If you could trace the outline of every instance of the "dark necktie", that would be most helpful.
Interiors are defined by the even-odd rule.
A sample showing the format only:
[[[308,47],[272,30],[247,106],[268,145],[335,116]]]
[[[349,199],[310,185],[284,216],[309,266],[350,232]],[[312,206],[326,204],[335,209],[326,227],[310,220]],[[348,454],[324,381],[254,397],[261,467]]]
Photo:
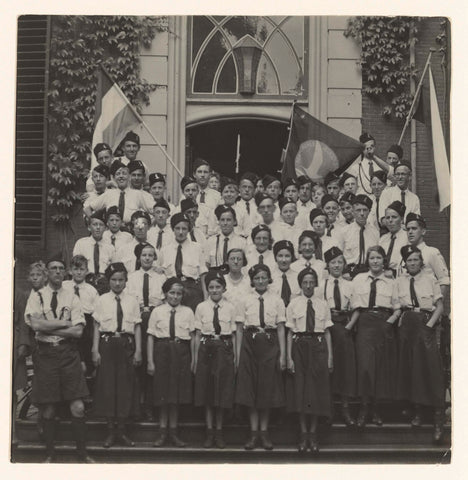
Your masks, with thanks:
[[[175,337],[175,316],[176,310],[173,308],[171,311],[169,323],[169,335],[171,339],[174,339]]]
[[[376,284],[378,280],[377,278],[370,277],[372,280],[370,285],[370,289],[369,300],[368,308],[373,308],[375,307],[376,297]]]
[[[413,307],[418,308],[420,306],[418,301],[414,285],[415,281],[415,277],[411,277],[410,282],[410,294],[411,300]]]
[[[369,179],[372,179],[374,172],[374,170],[373,161],[370,161],[369,164]]]
[[[311,299],[308,299],[307,302],[306,324],[306,332],[311,333],[313,333],[315,329],[315,311],[312,305],[312,303]]]
[[[323,256],[322,251],[323,251],[323,247],[322,240],[320,239],[318,239],[316,248],[315,253],[315,258],[319,260],[322,260]]]
[[[359,259],[358,264],[363,264],[365,260],[365,245],[364,232],[365,226],[361,226],[360,228],[359,241]]]
[[[190,232],[190,236],[192,241],[195,242],[197,241],[194,233],[193,228]]]
[[[396,236],[397,235],[393,234],[391,236],[391,240],[388,251],[387,252],[387,261],[389,265],[390,263],[392,254],[394,247]]]
[[[406,192],[403,190],[401,190],[401,202],[403,205],[407,205],[405,203],[405,198]]]
[[[379,202],[380,198],[376,198],[376,213],[377,223],[380,228],[380,223],[379,206]]]
[[[148,273],[144,273],[143,280],[143,303],[146,308],[149,304],[149,275]]]
[[[116,238],[114,234],[112,234],[111,237],[111,242],[113,246],[115,246],[115,242]]]
[[[334,225],[333,224],[329,226],[327,230],[327,236],[330,237],[331,237],[331,233],[334,228]]]
[[[158,233],[157,243],[156,245],[156,249],[160,250],[162,246],[162,242],[163,230],[160,230]]]
[[[213,322],[213,327],[216,335],[219,335],[221,331],[221,325],[220,327],[218,308],[219,310],[219,304],[216,304],[214,307]]]
[[[56,317],[57,319],[57,308],[58,304],[57,295],[57,291],[53,291],[51,300],[50,305],[50,307],[53,313],[55,319]]]
[[[200,203],[205,203],[205,193],[203,190],[200,194]]]
[[[117,307],[117,332],[121,332],[122,330],[123,316],[123,312],[121,304],[121,300],[119,296],[116,296],[115,299],[116,299]]]
[[[226,263],[227,261],[228,246],[229,238],[227,237],[224,238],[223,255],[223,263]]]
[[[281,297],[283,300],[286,307],[289,305],[291,296],[291,290],[290,286],[288,282],[286,273],[282,273],[282,282]]]
[[[94,273],[98,274],[99,272],[99,245],[97,241],[94,246],[93,256],[94,266]]]
[[[259,264],[263,264],[264,262],[264,258],[263,254],[260,254],[259,257]]]
[[[182,246],[180,243],[177,248],[177,252],[175,260],[175,268],[176,276],[179,278],[183,277],[182,276],[182,265],[183,261],[182,250]]]
[[[260,296],[259,299],[259,316],[260,326],[261,328],[265,328],[264,308],[264,298]]]
[[[334,282],[334,290],[333,292],[335,307],[336,310],[341,310],[341,297],[339,287],[339,283],[338,279],[335,279]]]
[[[74,287],[74,291],[77,296],[80,297],[80,294],[78,285],[75,285]]]
[[[125,192],[121,190],[119,198],[119,202],[118,206],[121,216],[122,220],[123,219],[125,208]]]
[[[244,202],[246,203],[246,210],[249,216],[250,214],[250,205],[249,201]]]

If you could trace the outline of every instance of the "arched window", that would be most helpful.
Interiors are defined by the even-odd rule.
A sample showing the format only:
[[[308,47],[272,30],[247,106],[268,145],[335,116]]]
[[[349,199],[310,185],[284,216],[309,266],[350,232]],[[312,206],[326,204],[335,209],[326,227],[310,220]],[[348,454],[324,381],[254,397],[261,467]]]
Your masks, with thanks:
[[[306,98],[307,74],[307,58],[308,18],[301,16],[192,16],[189,25],[189,55],[190,53],[188,96],[201,98],[213,95],[227,97],[267,97]]]

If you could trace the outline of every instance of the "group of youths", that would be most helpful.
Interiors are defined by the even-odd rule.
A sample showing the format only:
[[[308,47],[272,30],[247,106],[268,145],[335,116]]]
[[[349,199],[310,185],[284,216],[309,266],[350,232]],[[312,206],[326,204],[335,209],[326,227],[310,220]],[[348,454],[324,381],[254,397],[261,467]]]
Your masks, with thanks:
[[[32,265],[29,273],[32,288],[24,313],[25,327],[36,332],[32,350],[34,368],[33,401],[39,406],[48,461],[53,461],[57,402],[69,402],[79,455],[85,461],[91,461],[85,450],[84,398],[93,395],[92,414],[108,419],[104,448],[117,443],[134,446],[124,427],[128,419],[143,412],[151,417],[155,406],[159,408],[159,430],[155,432],[154,447],[186,445],[177,432],[179,405],[189,404],[206,409],[206,448],[224,448],[223,414],[235,405],[247,406],[251,431],[244,448],[274,448],[268,432],[270,410],[282,407],[298,415],[298,451],[318,452],[317,425],[319,417],[331,418],[333,398],[339,398],[345,425],[363,427],[369,420],[381,426],[381,401],[401,401],[412,405],[412,426],[421,426],[422,409],[429,406],[434,411],[434,442],[441,440],[444,417],[444,377],[435,328],[441,317],[450,282],[447,267],[439,251],[423,242],[427,224],[421,215],[418,197],[410,191],[411,165],[402,159],[401,146],[391,146],[384,161],[375,156],[375,141],[368,133],[360,137],[364,151],[340,178],[331,173],[319,184],[304,176],[282,182],[274,176],[245,172],[238,181],[216,175],[204,159],[194,161],[193,174],[180,180],[182,199],[176,207],[167,200],[165,175],[149,172],[138,159],[139,137],[130,131],[123,142],[124,157],[114,159],[109,145],[99,143],[94,150],[96,158],[84,196],[84,216],[90,235],[76,241],[69,270],[60,255]],[[361,399],[357,418],[353,418],[348,403],[355,398]],[[94,378],[92,391],[88,388],[89,378]]]

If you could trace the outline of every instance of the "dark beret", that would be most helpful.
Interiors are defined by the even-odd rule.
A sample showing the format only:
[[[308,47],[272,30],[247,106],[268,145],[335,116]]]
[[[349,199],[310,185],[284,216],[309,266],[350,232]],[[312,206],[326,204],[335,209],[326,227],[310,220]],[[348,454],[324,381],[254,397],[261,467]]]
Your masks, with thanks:
[[[315,208],[310,211],[309,218],[310,223],[312,224],[313,221],[316,217],[321,216],[325,216],[327,219],[327,215],[322,210],[318,208]]]
[[[269,278],[271,279],[271,272],[269,267],[265,264],[257,264],[253,266],[248,270],[248,274],[251,280],[252,281],[255,276],[260,272],[262,271],[266,272]]]
[[[176,277],[172,277],[168,279],[163,283],[162,288],[163,293],[165,294],[171,289],[173,285],[177,284],[183,287],[183,284],[181,280]]]
[[[339,176],[338,176],[333,172],[331,172],[327,174],[324,179],[324,185],[326,186],[333,182],[339,181]]]
[[[401,202],[397,200],[387,206],[387,210],[389,208],[393,210],[402,218],[403,218],[406,210],[406,206]]]
[[[364,132],[360,135],[359,140],[359,142],[362,144],[364,144],[368,142],[369,141],[375,140],[373,136],[366,132]]]
[[[153,209],[158,207],[167,209],[170,213],[170,207],[168,203],[164,198],[159,198],[155,203],[153,207]]]
[[[119,216],[122,220],[122,216],[120,211],[118,207],[116,206],[112,206],[108,208],[106,212],[106,219],[108,219],[110,215],[114,214]]]
[[[136,219],[141,218],[147,219],[148,225],[151,225],[151,218],[149,214],[146,211],[138,210],[131,215],[131,217],[130,221],[133,223]]]
[[[209,283],[213,280],[216,280],[220,282],[225,288],[226,286],[226,281],[224,276],[220,270],[218,269],[210,269],[206,275],[204,279],[205,285],[208,290]]]
[[[108,178],[110,177],[110,172],[109,167],[108,167],[105,165],[99,164],[93,168],[93,171],[95,171]]]
[[[46,265],[47,268],[51,262],[58,262],[63,264],[65,268],[66,264],[65,261],[61,252],[55,252],[49,257],[48,258],[45,263]]]
[[[399,161],[397,165],[394,168],[395,173],[397,169],[401,167],[407,167],[411,172],[412,170],[411,163],[407,161]]]
[[[271,238],[271,231],[269,227],[267,225],[263,224],[259,224],[254,227],[251,232],[251,236],[252,240],[254,240],[257,234],[263,231],[265,231],[269,233]]]
[[[273,201],[274,203],[274,201],[271,196],[263,192],[258,192],[255,196],[254,198],[256,206],[258,207],[264,200],[269,199]]]
[[[341,249],[335,246],[333,246],[324,253],[324,259],[327,264],[334,259],[342,255],[343,255],[343,253]]]
[[[422,258],[422,253],[420,249],[417,247],[410,245],[405,245],[400,250],[402,258],[405,262],[412,253],[419,253]]]
[[[104,208],[93,212],[90,216],[91,219],[97,219],[103,222],[104,223],[106,223],[107,220],[106,209]]]
[[[184,176],[181,181],[180,186],[181,184],[181,189],[184,190],[186,186],[193,183],[197,183],[195,179],[193,177],[189,176]]]
[[[346,202],[350,203],[352,204],[355,198],[355,194],[352,194],[354,193],[347,191],[349,192],[345,192],[340,198],[339,202],[340,204]]]
[[[280,211],[282,210],[285,205],[290,204],[297,205],[295,204],[297,203],[292,200],[285,197],[283,197],[279,199],[278,203]]]
[[[137,170],[143,170],[143,174],[144,173],[146,172],[145,168],[143,164],[140,160],[133,160],[128,163],[129,172],[131,173]]]
[[[353,201],[353,205],[358,204],[362,204],[366,206],[369,210],[372,208],[373,203],[371,198],[366,195],[362,194],[358,195],[356,195]]]
[[[171,227],[174,231],[175,226],[179,223],[182,222],[186,222],[190,228],[190,221],[189,219],[184,213],[180,212],[175,214],[171,217],[170,224],[171,222]]]
[[[385,171],[381,170],[376,170],[371,177],[371,180],[375,177],[379,179],[381,182],[385,184],[387,181],[387,174]]]
[[[119,272],[123,272],[126,274],[128,273],[124,263],[120,262],[114,262],[116,263],[112,263],[106,268],[105,272],[105,275],[108,280],[112,277],[113,274]]]
[[[223,191],[226,186],[231,185],[236,187],[237,188],[238,188],[238,184],[237,183],[234,179],[224,176],[222,176],[220,182],[221,192]]]
[[[186,198],[182,200],[181,199],[180,205],[181,213],[183,213],[190,209],[194,208],[198,208],[198,204],[191,198]]]
[[[166,184],[166,180],[165,176],[161,173],[153,173],[149,175],[149,182],[150,186],[151,186],[156,183],[161,182],[165,184]]]
[[[306,268],[299,272],[298,277],[297,276],[299,286],[301,286],[303,280],[306,275],[312,275],[315,279],[317,287],[318,285],[318,278],[317,274],[315,270],[309,267]]]
[[[100,152],[107,150],[111,152],[112,154],[112,150],[110,146],[106,143],[100,143],[96,144],[93,150],[94,155],[97,157]]]
[[[211,170],[210,164],[205,160],[201,158],[196,158],[193,164],[193,172],[194,172],[201,166],[208,166],[210,169]]]
[[[400,160],[403,156],[403,150],[401,146],[396,144],[392,145],[391,145],[387,151],[387,153],[395,153],[398,157]]]
[[[276,181],[278,181],[280,184],[281,186],[281,181],[273,175],[267,174],[262,178],[262,182],[265,189],[269,184],[270,184]]]
[[[283,189],[284,189],[290,186],[294,186],[297,188],[299,188],[299,185],[297,180],[293,178],[288,178],[283,184]]]
[[[405,225],[406,227],[410,221],[417,221],[420,225],[421,227],[426,228],[426,222],[424,218],[421,215],[411,212],[406,216]]]
[[[232,207],[225,205],[218,205],[215,209],[214,211],[215,215],[218,220],[219,221],[222,214],[228,212],[232,213],[234,219],[236,219],[236,215],[235,211]]]
[[[140,136],[132,131],[127,132],[127,133],[122,141],[122,145],[123,144],[127,141],[130,141],[139,145],[140,145]]]
[[[275,258],[279,251],[280,251],[284,249],[288,250],[291,254],[294,260],[295,255],[294,252],[294,247],[291,241],[287,240],[280,240],[273,245],[273,251]]]
[[[297,183],[299,187],[306,184],[311,184],[312,182],[312,180],[306,176],[304,175],[302,175],[297,178]]]
[[[302,239],[308,238],[312,239],[316,247],[319,240],[320,240],[319,236],[315,231],[309,230],[304,230],[301,234],[299,238],[299,244],[304,240]]]
[[[154,249],[154,246],[149,243],[145,242],[141,243],[139,243],[135,246],[134,250],[134,254],[137,259],[139,259],[144,248],[149,247]]]
[[[251,172],[246,172],[241,176],[240,181],[246,180],[250,182],[255,186],[259,178],[257,175]]]
[[[114,176],[118,170],[122,168],[127,168],[128,170],[128,167],[119,160],[113,160],[115,161],[111,164],[110,171],[111,175],[113,175]]]
[[[324,208],[326,204],[332,201],[338,204],[338,200],[336,198],[329,194],[325,194],[322,198],[321,200],[321,204],[322,208]]]
[[[356,177],[355,176],[348,173],[349,172],[344,172],[341,177],[340,180],[340,186],[343,187],[347,179],[352,178],[356,179]]]

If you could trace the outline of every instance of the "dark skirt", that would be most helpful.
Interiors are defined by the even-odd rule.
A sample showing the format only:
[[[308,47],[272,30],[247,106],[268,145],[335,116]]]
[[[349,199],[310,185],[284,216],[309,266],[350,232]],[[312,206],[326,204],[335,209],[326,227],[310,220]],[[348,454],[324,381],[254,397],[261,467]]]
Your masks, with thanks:
[[[284,406],[285,401],[283,380],[279,365],[280,349],[276,333],[255,333],[245,330],[243,337],[240,355],[235,398],[235,403],[258,409],[273,408]]]
[[[34,374],[32,388],[32,402],[37,405],[56,403],[62,401],[70,401],[86,397],[89,393],[81,366],[81,362],[76,340],[66,340],[55,347],[38,341],[33,353]]]
[[[97,370],[94,404],[94,415],[99,417],[120,418],[125,418],[139,413],[139,393],[137,377],[133,363],[135,348],[135,343],[133,335],[123,335],[119,337],[100,337],[99,350],[101,357],[101,363]]]
[[[147,373],[147,335],[148,321],[152,311],[153,307],[151,307],[151,311],[141,313],[141,334],[142,356],[142,361],[141,365],[136,368],[139,384],[140,391],[143,395],[143,403],[146,405],[152,405],[151,397],[152,395],[152,381],[151,377]]]
[[[379,312],[363,310],[359,316],[356,339],[357,379],[357,385],[358,395],[371,397],[377,400],[391,400],[395,398],[396,388],[397,360],[397,344],[393,325],[386,323],[391,313],[384,311]]]
[[[202,287],[200,281],[196,281],[192,279],[187,279],[182,281],[184,288],[184,293],[182,301],[182,305],[188,306],[195,312],[196,308],[200,303],[204,301],[204,297]]]
[[[152,397],[153,405],[158,406],[172,404],[176,405],[181,404],[190,404],[192,401],[192,385],[191,362],[190,341],[159,339],[155,338],[153,351],[154,357],[155,371],[153,377],[153,393]]]
[[[209,406],[225,408],[232,408],[234,393],[234,359],[233,344],[231,339],[219,340],[209,339],[203,340],[199,348],[195,380],[194,403],[197,406]]]
[[[92,351],[93,338],[94,320],[91,314],[84,314],[85,319],[86,323],[81,336],[78,341],[78,345],[80,353],[81,360],[85,363],[86,369],[86,373],[89,377],[92,374],[95,368],[92,360],[92,356],[91,349]]]
[[[289,374],[286,383],[287,411],[327,417],[331,417],[331,407],[330,378],[328,367],[328,350],[325,338],[323,334],[317,334],[312,336],[296,336],[293,338],[292,351],[292,357],[294,362],[295,370],[294,374]]]
[[[444,407],[444,380],[442,360],[436,338],[436,329],[425,326],[431,315],[423,312],[405,311],[402,317],[401,324],[398,332],[399,342],[398,390],[398,399],[409,401],[413,403],[440,408]]]
[[[351,332],[345,328],[348,322],[349,318],[347,313],[332,313],[333,326],[329,329],[331,334],[333,354],[332,393],[347,397],[354,397],[356,394],[356,355],[354,341]]]

